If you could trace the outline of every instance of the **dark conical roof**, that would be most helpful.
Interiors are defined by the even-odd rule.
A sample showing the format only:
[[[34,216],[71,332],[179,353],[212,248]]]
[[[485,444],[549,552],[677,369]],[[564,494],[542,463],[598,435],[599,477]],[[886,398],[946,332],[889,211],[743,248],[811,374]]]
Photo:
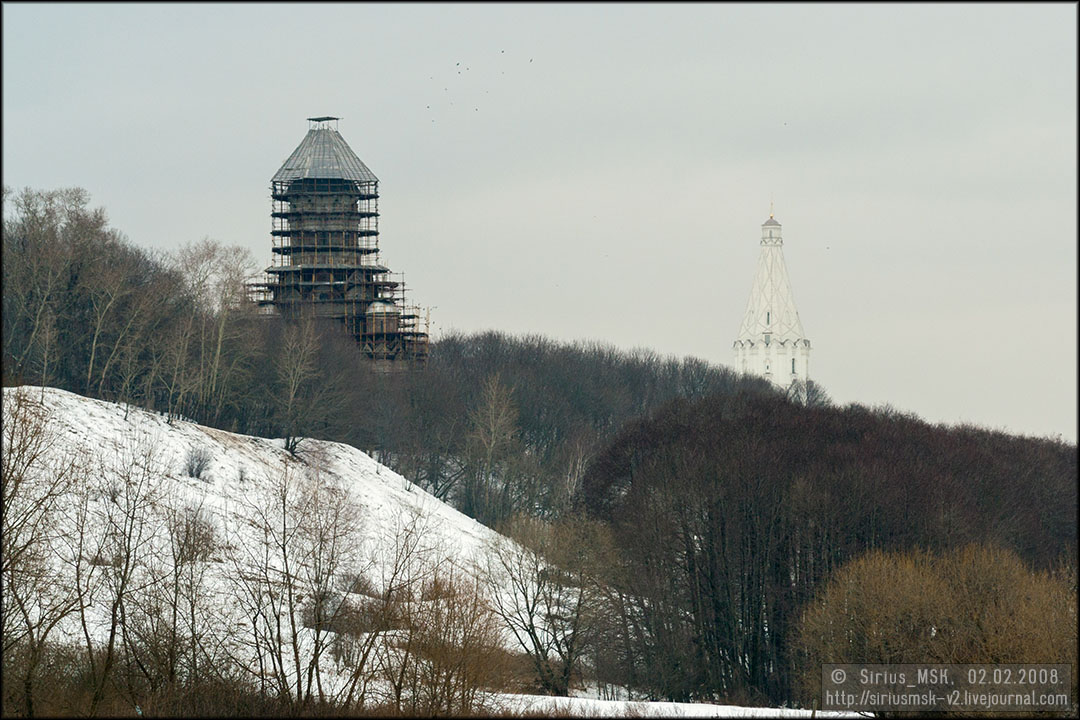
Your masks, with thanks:
[[[378,182],[377,178],[372,172],[356,155],[348,145],[337,130],[325,127],[316,127],[309,130],[306,136],[273,177],[271,182],[288,182],[300,178],[342,179],[356,181],[361,183]]]

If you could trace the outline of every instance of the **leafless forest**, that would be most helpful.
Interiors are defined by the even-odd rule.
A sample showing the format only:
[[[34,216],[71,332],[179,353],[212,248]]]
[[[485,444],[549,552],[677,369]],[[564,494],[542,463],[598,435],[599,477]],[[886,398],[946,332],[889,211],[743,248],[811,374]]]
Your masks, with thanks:
[[[803,404],[772,390],[767,383],[700,360],[496,332],[448,335],[433,343],[427,364],[402,373],[376,374],[335,325],[258,316],[245,299],[244,284],[256,267],[244,251],[205,239],[171,254],[150,253],[127,240],[81,190],[14,192],[5,187],[3,231],[3,385],[52,386],[233,432],[281,438],[298,454],[307,438],[337,440],[360,448],[451,505],[521,543],[493,551],[488,582],[461,577],[417,548],[418,524],[399,527],[397,572],[383,588],[356,587],[361,604],[348,604],[325,583],[363,530],[348,507],[297,475],[277,478],[275,496],[249,498],[266,544],[233,543],[195,510],[169,519],[166,551],[149,551],[145,518],[155,499],[151,457],[132,463],[112,502],[107,534],[94,535],[84,515],[97,475],[86,458],[30,483],[51,428],[30,394],[5,411],[3,435],[3,714],[132,714],[133,705],[163,715],[484,714],[483,690],[504,689],[563,695],[585,683],[630,689],[640,698],[814,707],[821,662],[1073,663],[1073,699],[1077,675],[1077,448],[1071,444],[972,427],[935,425],[889,407],[838,406],[816,385]],[[251,683],[226,644],[200,632],[206,607],[199,561],[214,555],[233,566],[238,601],[255,620],[250,639],[266,682]],[[79,616],[91,594],[111,607],[112,632],[104,648],[88,639],[62,641],[52,630],[64,618]],[[321,657],[345,657],[355,672],[344,694],[323,691]],[[275,554],[306,600],[276,592],[257,560]],[[42,555],[61,511],[84,530],[64,539],[69,551],[58,561]],[[289,644],[282,621],[314,630],[315,646]],[[500,650],[492,637],[511,632],[519,651]],[[299,528],[295,537],[274,536],[282,526]]]

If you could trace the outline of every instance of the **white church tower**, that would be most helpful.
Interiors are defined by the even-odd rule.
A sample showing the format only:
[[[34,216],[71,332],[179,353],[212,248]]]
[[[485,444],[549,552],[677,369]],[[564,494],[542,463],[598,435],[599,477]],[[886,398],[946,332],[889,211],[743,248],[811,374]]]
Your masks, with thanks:
[[[795,305],[783,255],[780,223],[771,215],[762,225],[761,247],[754,281],[743,320],[734,346],[736,370],[760,375],[787,391],[796,380],[799,397],[805,398],[805,390],[809,375],[810,342],[806,337]]]

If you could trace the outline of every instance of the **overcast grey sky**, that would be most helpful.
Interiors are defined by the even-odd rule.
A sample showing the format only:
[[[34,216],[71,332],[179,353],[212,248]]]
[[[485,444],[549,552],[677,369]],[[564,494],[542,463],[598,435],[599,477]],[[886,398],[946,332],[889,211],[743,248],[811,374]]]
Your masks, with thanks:
[[[306,134],[308,115],[337,115],[342,136],[380,179],[382,260],[395,271],[404,271],[412,300],[433,309],[433,333],[489,329],[600,341],[728,364],[755,269],[760,229],[772,199],[784,232],[786,260],[803,326],[812,343],[811,374],[840,403],[890,404],[934,422],[968,422],[1018,433],[1077,438],[1077,4],[615,5],[87,5],[3,4],[3,182],[15,188],[84,187],[134,244],[171,250],[205,236],[247,247],[263,265],[271,260],[269,179]]]

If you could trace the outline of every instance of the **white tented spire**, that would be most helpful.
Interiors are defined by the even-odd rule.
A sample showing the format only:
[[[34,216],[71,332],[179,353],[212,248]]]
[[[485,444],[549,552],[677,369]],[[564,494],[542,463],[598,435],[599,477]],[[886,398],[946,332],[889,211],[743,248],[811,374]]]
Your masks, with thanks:
[[[734,345],[736,370],[761,375],[786,390],[796,380],[804,387],[809,377],[808,371],[810,344],[805,335],[795,304],[783,255],[781,225],[771,214],[762,225],[761,248],[753,284],[741,326]]]

